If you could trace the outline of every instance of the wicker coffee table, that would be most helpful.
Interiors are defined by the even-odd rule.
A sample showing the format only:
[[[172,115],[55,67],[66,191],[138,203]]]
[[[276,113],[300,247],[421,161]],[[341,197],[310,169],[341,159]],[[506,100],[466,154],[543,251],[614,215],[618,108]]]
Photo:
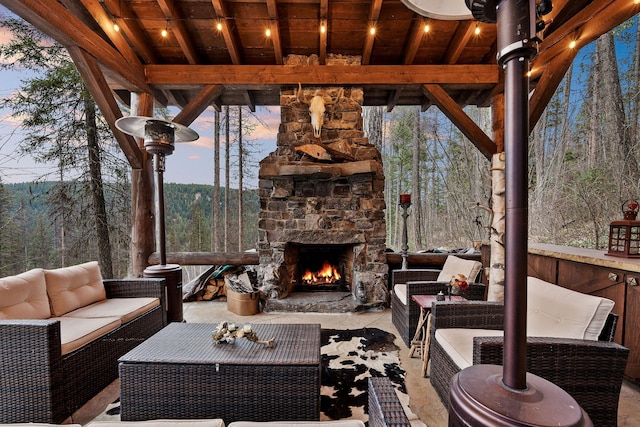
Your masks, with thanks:
[[[119,368],[121,392],[121,420],[136,421],[165,418],[178,419],[222,418],[226,424],[235,421],[318,420],[320,412],[320,324],[264,324],[251,326],[262,340],[275,339],[275,347],[271,348],[242,339],[236,340],[235,344],[217,344],[211,339],[215,324],[171,323],[165,328],[119,359]]]

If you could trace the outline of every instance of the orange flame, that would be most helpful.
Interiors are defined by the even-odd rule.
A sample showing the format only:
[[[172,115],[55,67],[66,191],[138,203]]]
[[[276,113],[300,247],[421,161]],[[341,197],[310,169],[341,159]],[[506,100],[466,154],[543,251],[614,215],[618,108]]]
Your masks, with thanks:
[[[302,278],[303,281],[308,284],[329,283],[336,281],[341,279],[341,276],[335,267],[325,260],[321,269],[313,274],[308,268]]]

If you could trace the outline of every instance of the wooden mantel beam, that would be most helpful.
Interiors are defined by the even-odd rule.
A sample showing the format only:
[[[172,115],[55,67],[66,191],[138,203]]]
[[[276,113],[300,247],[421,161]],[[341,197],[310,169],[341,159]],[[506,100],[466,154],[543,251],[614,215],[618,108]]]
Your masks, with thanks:
[[[231,85],[252,85],[287,84],[297,85],[299,81],[305,84],[347,85],[390,84],[402,85],[427,83],[432,84],[455,85],[460,87],[488,88],[499,83],[499,67],[495,65],[438,65],[344,66],[340,65],[330,66],[299,65],[295,66],[257,65],[253,66],[247,65],[238,66],[228,65],[146,65],[145,72],[148,83],[154,85],[171,85],[177,87],[181,86],[218,84]]]

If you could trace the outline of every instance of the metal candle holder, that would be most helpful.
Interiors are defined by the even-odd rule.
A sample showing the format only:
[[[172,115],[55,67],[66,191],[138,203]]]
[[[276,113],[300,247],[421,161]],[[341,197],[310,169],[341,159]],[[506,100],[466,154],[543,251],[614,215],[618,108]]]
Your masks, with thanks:
[[[400,194],[400,200],[399,205],[403,210],[402,214],[403,222],[403,229],[401,247],[402,264],[401,269],[406,271],[408,268],[408,242],[407,221],[407,217],[410,215],[407,211],[411,204],[411,194]]]

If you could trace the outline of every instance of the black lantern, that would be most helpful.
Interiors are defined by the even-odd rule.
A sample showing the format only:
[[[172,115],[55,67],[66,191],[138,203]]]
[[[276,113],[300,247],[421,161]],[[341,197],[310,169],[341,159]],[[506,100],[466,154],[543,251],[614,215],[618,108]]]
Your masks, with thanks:
[[[640,258],[640,221],[636,221],[636,219],[640,205],[636,200],[631,199],[624,202],[622,206],[623,220],[615,221],[611,222],[610,226],[608,250],[607,255],[625,258]]]

